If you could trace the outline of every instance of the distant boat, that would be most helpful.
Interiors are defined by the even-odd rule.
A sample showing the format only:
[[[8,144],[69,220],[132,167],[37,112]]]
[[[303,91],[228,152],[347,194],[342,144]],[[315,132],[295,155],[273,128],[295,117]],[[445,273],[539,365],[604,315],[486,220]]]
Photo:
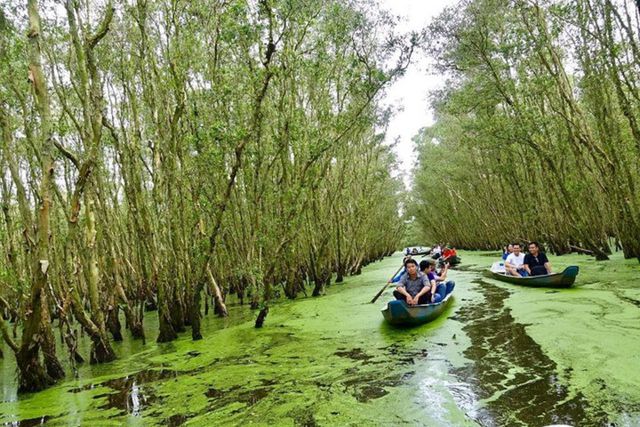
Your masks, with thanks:
[[[445,310],[452,298],[453,290],[441,301],[437,303],[408,306],[405,301],[396,300],[390,301],[382,311],[385,320],[392,325],[397,326],[419,325],[429,322],[437,318]]]
[[[425,255],[429,254],[432,248],[430,247],[406,247],[403,252],[405,256],[416,256]]]
[[[532,287],[567,288],[573,285],[578,274],[579,270],[579,266],[570,266],[560,273],[556,273],[544,275],[521,277],[512,276],[505,273],[503,266],[497,265],[501,263],[495,263],[493,267],[485,271],[486,276],[497,280],[517,285]]]

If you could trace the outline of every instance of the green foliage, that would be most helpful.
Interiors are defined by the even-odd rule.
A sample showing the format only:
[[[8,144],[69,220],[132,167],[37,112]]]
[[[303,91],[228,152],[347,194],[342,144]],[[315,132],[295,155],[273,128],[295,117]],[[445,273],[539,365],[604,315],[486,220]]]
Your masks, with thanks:
[[[40,158],[44,149],[56,146],[50,222],[49,270],[46,297],[53,313],[63,312],[60,322],[71,331],[80,327],[98,343],[106,341],[110,310],[121,308],[133,333],[143,320],[143,307],[158,307],[161,341],[173,339],[189,323],[196,331],[202,290],[217,296],[218,307],[231,292],[255,305],[266,304],[279,293],[294,299],[299,293],[321,295],[333,277],[359,273],[362,266],[396,250],[403,229],[398,217],[400,183],[389,175],[396,161],[375,130],[386,117],[378,104],[382,88],[405,69],[414,41],[404,41],[395,31],[392,20],[366,4],[332,1],[243,1],[71,2],[37,1],[44,26],[39,39],[53,138],[42,138],[42,116],[34,107],[34,93],[28,78],[13,78],[28,69],[26,19],[19,11],[20,2],[10,0],[2,16],[0,78],[2,141],[0,161],[17,172],[3,174],[2,202],[11,207],[0,226],[3,254],[0,265],[12,282],[33,283],[38,209],[38,186],[44,175]],[[0,289],[1,296],[15,297],[14,289]],[[391,42],[378,40],[379,33],[387,33]],[[19,301],[26,318],[32,313]]]
[[[556,253],[565,253],[573,247],[587,248],[601,258],[608,252],[607,238],[614,237],[620,241],[628,257],[640,256],[640,196],[638,192],[640,152],[637,109],[633,106],[638,98],[639,34],[627,21],[630,11],[624,4],[610,3],[599,5],[583,0],[568,3],[531,3],[482,0],[464,2],[461,10],[446,10],[429,28],[430,51],[449,80],[446,89],[432,95],[438,121],[419,135],[420,161],[413,211],[425,237],[444,239],[459,247],[480,248],[497,248],[512,240],[544,240]]]

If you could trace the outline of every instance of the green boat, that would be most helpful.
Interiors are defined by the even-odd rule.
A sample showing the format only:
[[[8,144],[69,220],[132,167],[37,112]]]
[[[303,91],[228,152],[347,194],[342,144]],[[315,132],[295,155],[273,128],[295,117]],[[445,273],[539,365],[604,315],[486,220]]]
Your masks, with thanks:
[[[579,271],[579,266],[568,266],[563,272],[543,275],[523,277],[519,277],[508,275],[501,271],[494,271],[495,269],[486,270],[485,275],[490,278],[501,281],[517,285],[532,287],[563,288],[571,287],[574,283]]]
[[[452,299],[453,292],[449,292],[443,300],[437,303],[408,306],[405,301],[396,300],[390,301],[385,308],[381,311],[386,321],[392,325],[397,326],[409,326],[423,324],[432,321],[442,314]]]

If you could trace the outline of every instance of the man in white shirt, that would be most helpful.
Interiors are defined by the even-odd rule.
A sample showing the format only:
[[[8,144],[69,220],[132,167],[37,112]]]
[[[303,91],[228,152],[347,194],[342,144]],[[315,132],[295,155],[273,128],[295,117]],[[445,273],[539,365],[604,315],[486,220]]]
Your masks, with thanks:
[[[524,277],[528,276],[528,272],[526,270],[524,266],[524,262],[525,256],[521,251],[521,247],[519,243],[513,243],[513,252],[506,257],[505,263],[505,267],[507,274],[512,275],[518,277]]]

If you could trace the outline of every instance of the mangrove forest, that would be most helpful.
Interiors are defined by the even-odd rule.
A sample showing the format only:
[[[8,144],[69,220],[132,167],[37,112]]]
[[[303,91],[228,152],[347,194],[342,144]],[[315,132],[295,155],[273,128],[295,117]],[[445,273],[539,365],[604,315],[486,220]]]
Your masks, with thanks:
[[[2,0],[0,14],[0,425],[217,425],[314,426],[373,425],[478,426],[634,426],[640,424],[640,328],[640,3],[629,0],[448,0],[444,2],[372,0]],[[400,85],[417,92],[418,81],[430,82],[420,106],[390,96]],[[394,134],[406,112],[424,114],[410,138]]]

